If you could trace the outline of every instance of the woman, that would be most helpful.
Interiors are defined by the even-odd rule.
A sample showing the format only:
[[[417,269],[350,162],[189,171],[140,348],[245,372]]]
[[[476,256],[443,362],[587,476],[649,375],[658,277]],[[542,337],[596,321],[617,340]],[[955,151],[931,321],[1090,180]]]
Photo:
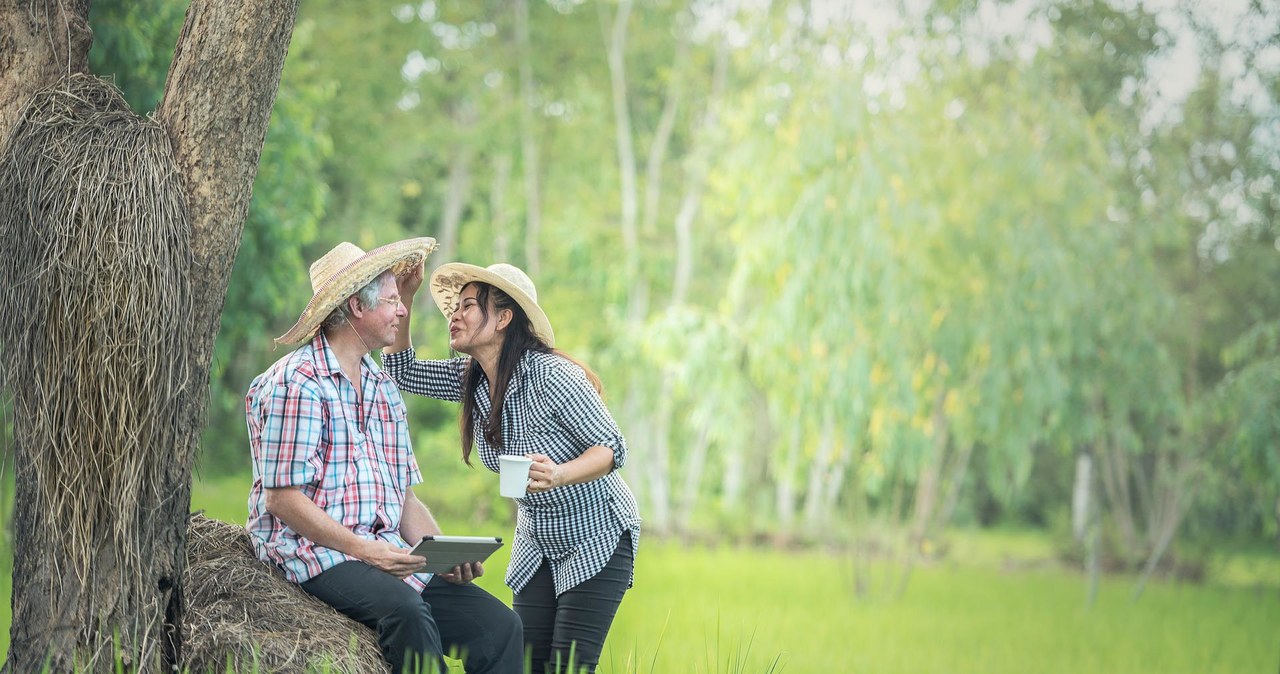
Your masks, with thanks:
[[[593,673],[618,605],[631,584],[640,523],[634,496],[615,470],[624,464],[627,444],[600,397],[600,382],[591,371],[557,350],[551,324],[538,304],[533,282],[520,269],[505,263],[486,268],[453,262],[439,267],[431,275],[430,288],[434,301],[448,319],[450,350],[463,355],[447,360],[417,360],[409,338],[409,315],[401,320],[395,342],[384,351],[384,368],[405,391],[461,403],[460,425],[463,460],[469,464],[474,447],[484,465],[497,473],[500,455],[528,456],[532,461],[527,497],[517,498],[518,515],[506,582],[514,592],[513,607],[521,617],[534,671],[567,671],[572,650],[574,665]],[[399,293],[408,308],[423,280],[422,266],[400,279]]]

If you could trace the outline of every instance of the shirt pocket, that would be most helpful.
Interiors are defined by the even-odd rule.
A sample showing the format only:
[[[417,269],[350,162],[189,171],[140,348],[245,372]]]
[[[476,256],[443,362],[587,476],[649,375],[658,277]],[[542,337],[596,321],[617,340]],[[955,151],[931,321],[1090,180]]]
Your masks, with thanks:
[[[406,488],[408,479],[408,463],[405,459],[409,453],[411,447],[406,412],[404,406],[375,405],[370,414],[367,424],[367,442],[381,454],[397,490]]]

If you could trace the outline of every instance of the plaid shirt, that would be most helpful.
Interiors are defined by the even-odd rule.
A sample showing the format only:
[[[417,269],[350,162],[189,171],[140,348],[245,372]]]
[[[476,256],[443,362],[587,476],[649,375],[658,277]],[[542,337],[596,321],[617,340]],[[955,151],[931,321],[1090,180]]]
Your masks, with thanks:
[[[249,497],[248,531],[258,557],[281,568],[291,582],[301,583],[342,562],[358,559],[317,544],[299,535],[265,509],[265,488],[296,487],[336,521],[360,537],[410,548],[398,531],[407,489],[422,480],[410,444],[404,402],[394,383],[367,354],[362,359],[361,387],[363,406],[357,404],[356,389],[343,372],[323,333],[310,343],[290,353],[253,380],[246,397],[246,416],[253,457],[254,480]],[[421,593],[431,574],[414,574],[404,580]]]
[[[615,470],[625,463],[627,448],[621,432],[581,368],[558,355],[527,351],[518,363],[506,394],[502,419],[504,446],[500,452],[483,438],[483,429],[491,410],[488,380],[482,376],[477,388],[473,438],[481,463],[496,473],[499,469],[499,455],[545,454],[558,464],[578,458],[587,448],[599,445],[613,450]],[[630,531],[634,555],[639,540],[640,520],[635,498],[616,470],[600,478],[518,498],[518,516],[506,582],[518,594],[546,559],[550,566],[557,595],[596,575],[605,566],[618,544],[623,531]],[[446,360],[416,360],[413,348],[383,357],[384,367],[403,390],[459,403],[462,395],[461,379],[469,357]]]

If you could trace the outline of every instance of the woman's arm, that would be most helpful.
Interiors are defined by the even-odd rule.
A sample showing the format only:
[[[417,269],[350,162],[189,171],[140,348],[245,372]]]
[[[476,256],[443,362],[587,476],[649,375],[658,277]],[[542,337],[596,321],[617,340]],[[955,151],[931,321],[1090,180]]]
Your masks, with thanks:
[[[423,280],[425,260],[413,268],[403,276],[396,278],[401,301],[406,309],[406,314],[399,324],[395,339],[389,347],[384,348],[383,353],[389,355],[401,352],[412,347],[410,332],[410,328],[414,299]]]
[[[557,487],[588,482],[606,475],[614,469],[614,451],[607,447],[597,445],[588,448],[576,458],[562,464],[557,464],[549,457],[542,454],[532,453],[527,456],[534,461],[530,468],[530,482],[527,489],[530,493],[540,493]]]
[[[420,264],[401,277],[397,278],[398,290],[407,313],[399,323],[395,339],[392,344],[383,350],[382,366],[401,390],[429,397],[456,402],[461,401],[461,375],[464,370],[461,358],[446,360],[417,360],[410,338],[410,326],[414,299],[423,279],[424,267]]]
[[[535,461],[531,466],[529,491],[533,493],[543,492],[561,486],[584,483],[601,478],[624,464],[627,451],[626,442],[604,403],[580,367],[565,359],[555,359],[542,394],[562,431],[572,438],[575,444],[586,448],[577,456],[559,464],[545,454],[531,453],[527,456]]]

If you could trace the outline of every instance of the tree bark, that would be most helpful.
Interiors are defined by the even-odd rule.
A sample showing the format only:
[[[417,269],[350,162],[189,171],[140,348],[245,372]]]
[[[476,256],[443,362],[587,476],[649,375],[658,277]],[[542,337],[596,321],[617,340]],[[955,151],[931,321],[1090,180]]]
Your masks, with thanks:
[[[506,202],[507,186],[511,175],[512,160],[510,155],[504,152],[498,155],[494,161],[490,195],[490,215],[493,226],[493,259],[499,261],[510,260],[510,239],[508,217]]]
[[[533,75],[529,25],[529,10],[527,0],[515,0],[516,37],[519,66],[520,98],[520,129],[523,178],[526,204],[525,259],[525,271],[532,279],[538,279],[540,275],[541,197],[539,148],[537,143],[533,112],[538,103]]]
[[[440,223],[439,250],[428,261],[429,270],[433,270],[441,264],[455,260],[457,256],[460,226],[471,189],[472,175],[471,167],[475,152],[475,144],[465,137],[470,134],[475,123],[475,109],[469,101],[463,101],[453,115],[455,127],[459,136],[465,136],[453,148],[449,164],[444,201]]]
[[[6,138],[24,106],[35,92],[70,74],[85,71],[92,35],[88,22],[89,0],[67,0],[63,2],[23,0],[0,0],[0,141]]]
[[[183,611],[182,582],[191,473],[207,406],[209,368],[229,277],[238,248],[267,127],[296,14],[297,2],[195,1],[188,10],[156,118],[167,132],[184,194],[191,247],[191,312],[185,316],[154,316],[155,321],[168,321],[186,338],[183,353],[155,353],[157,359],[185,360],[187,379],[167,383],[177,394],[172,400],[175,446],[128,445],[123,437],[117,450],[145,454],[134,458],[155,469],[154,493],[137,498],[137,511],[98,518],[91,545],[92,557],[82,582],[59,570],[53,551],[22,542],[34,532],[63,530],[40,506],[38,489],[23,484],[31,473],[21,457],[61,452],[60,446],[29,444],[18,451],[15,514],[14,606],[10,652],[4,671],[70,670],[74,667],[111,672],[118,657],[126,671],[167,671],[182,664],[179,626]],[[91,35],[87,21],[89,2],[0,0],[0,125],[6,139],[32,93],[84,69]],[[62,465],[54,479],[69,482],[82,479],[74,465]],[[127,396],[134,363],[118,363],[120,381]],[[111,414],[111,400],[84,402],[101,415]],[[133,205],[144,211],[156,195],[139,192]],[[127,531],[134,540],[117,541],[112,532]],[[139,568],[119,562],[131,557],[145,561]],[[66,418],[59,423],[72,428],[85,420]],[[52,315],[51,320],[76,321],[77,317]]]

